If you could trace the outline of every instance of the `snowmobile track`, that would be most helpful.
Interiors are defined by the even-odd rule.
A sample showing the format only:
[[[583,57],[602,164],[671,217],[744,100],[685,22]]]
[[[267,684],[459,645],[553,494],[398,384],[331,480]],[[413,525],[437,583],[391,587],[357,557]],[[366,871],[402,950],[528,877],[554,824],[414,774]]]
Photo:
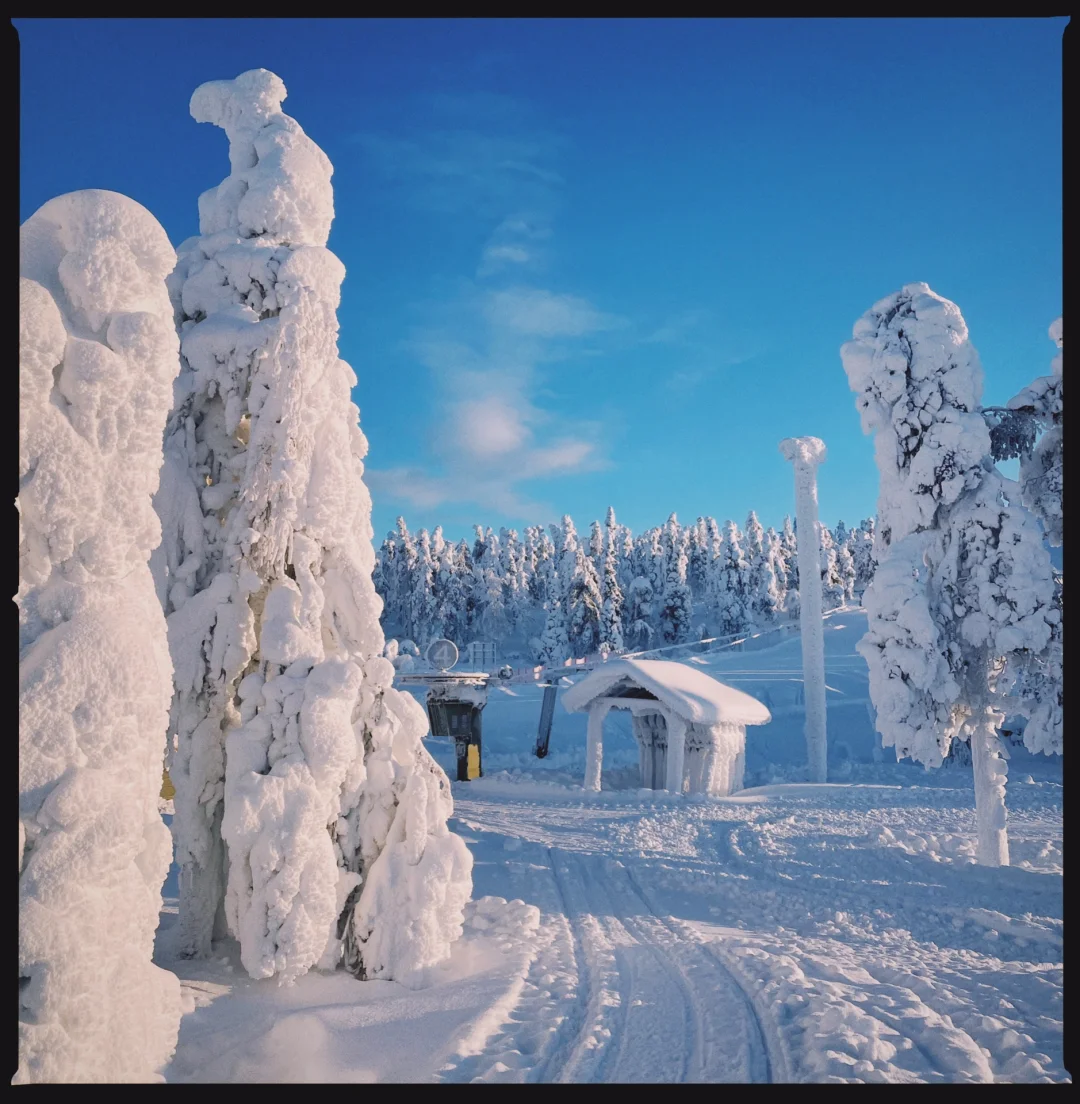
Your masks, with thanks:
[[[564,1082],[769,1082],[770,1064],[761,1026],[746,995],[728,969],[701,945],[657,915],[628,869],[616,860],[547,848],[552,876],[571,929],[579,978],[577,1010],[570,1028],[576,1036],[559,1038],[531,1079]]]

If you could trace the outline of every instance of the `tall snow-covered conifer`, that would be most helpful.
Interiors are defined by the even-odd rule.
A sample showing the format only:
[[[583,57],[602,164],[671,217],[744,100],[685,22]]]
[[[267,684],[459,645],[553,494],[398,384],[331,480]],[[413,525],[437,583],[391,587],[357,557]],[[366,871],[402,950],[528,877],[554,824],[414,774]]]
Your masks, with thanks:
[[[231,174],[199,200],[201,236],[183,244],[173,286],[181,323],[182,371],[166,444],[168,480],[158,501],[165,524],[169,641],[176,670],[174,783],[184,945],[189,954],[207,953],[220,900],[221,835],[228,844],[226,916],[251,976],[293,979],[316,964],[330,968],[342,960],[359,975],[417,984],[458,935],[471,883],[471,858],[463,843],[446,829],[451,803],[448,780],[420,743],[427,721],[415,701],[393,689],[372,578],[370,499],[362,478],[367,446],[350,393],[356,375],[338,356],[336,312],[344,267],[325,247],[333,214],[330,162],[293,119],[280,112],[286,89],[273,73],[255,69],[233,80],[204,83],[191,97],[192,116],[223,128],[229,138]]]
[[[1052,644],[1055,603],[1052,571],[1037,522],[1020,503],[1020,487],[1002,477],[993,464],[989,432],[979,410],[983,373],[959,309],[918,282],[878,302],[858,322],[840,353],[867,432],[873,432],[880,475],[878,568],[864,596],[870,630],[858,646],[870,666],[870,690],[883,743],[930,766],[939,766],[954,736],[970,739],[975,780],[979,862],[989,865],[1008,865],[1005,799],[1006,766],[996,729],[1003,719],[1005,681],[999,677],[1001,666],[1045,653]]]
[[[154,1082],[175,1048],[181,1009],[178,979],[150,961],[172,849],[157,807],[171,696],[171,674],[165,625],[148,562],[161,531],[151,503],[162,461],[161,438],[179,365],[178,345],[165,281],[176,255],[155,217],[129,198],[107,191],[83,191],[57,197],[38,210],[21,228],[20,243],[19,593],[19,1057],[14,1082]]]

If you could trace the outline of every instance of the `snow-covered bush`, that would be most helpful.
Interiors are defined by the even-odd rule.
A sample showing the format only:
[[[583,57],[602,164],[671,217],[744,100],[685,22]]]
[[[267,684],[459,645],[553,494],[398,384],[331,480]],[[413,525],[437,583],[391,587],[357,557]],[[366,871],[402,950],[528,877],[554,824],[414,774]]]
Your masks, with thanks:
[[[979,411],[983,373],[959,309],[923,284],[911,284],[878,303],[858,321],[840,353],[866,430],[875,434],[875,451],[881,476],[877,571],[864,596],[870,630],[858,646],[870,667],[870,692],[884,744],[931,767],[939,765],[956,735],[970,740],[975,774],[980,863],[1008,864],[1004,798],[1006,767],[997,733],[1007,701],[1001,667],[1047,654],[1054,628],[1054,587],[1049,558],[1036,520],[1019,504],[1020,490],[994,468],[988,429]]]
[[[365,977],[402,977],[446,954],[471,884],[469,851],[447,828],[449,785],[420,742],[427,725],[421,709],[393,688],[372,577],[371,502],[362,478],[367,446],[350,393],[357,377],[337,355],[337,311],[344,268],[325,247],[333,215],[330,161],[281,109],[286,90],[275,74],[255,69],[232,80],[202,84],[190,100],[193,118],[222,127],[230,140],[231,175],[199,199],[201,235],[183,243],[172,285],[182,334],[182,370],[165,448],[170,477],[158,500],[165,526],[161,578],[176,676],[174,782],[184,950],[207,954],[221,900],[222,838],[228,843],[225,916],[251,976],[293,979],[315,965],[346,964]],[[400,863],[425,870],[423,894],[400,876]],[[445,789],[445,801],[431,798],[430,787]],[[377,878],[373,867],[389,848]]]
[[[14,1082],[153,1082],[174,1050],[180,1016],[178,979],[150,962],[170,859],[169,834],[157,810],[171,690],[165,625],[147,562],[161,531],[151,503],[162,461],[161,437],[178,368],[178,347],[165,280],[176,259],[163,228],[141,205],[110,191],[82,191],[58,197],[41,207],[22,227],[20,269],[19,609],[20,631],[19,831],[19,1065]]]

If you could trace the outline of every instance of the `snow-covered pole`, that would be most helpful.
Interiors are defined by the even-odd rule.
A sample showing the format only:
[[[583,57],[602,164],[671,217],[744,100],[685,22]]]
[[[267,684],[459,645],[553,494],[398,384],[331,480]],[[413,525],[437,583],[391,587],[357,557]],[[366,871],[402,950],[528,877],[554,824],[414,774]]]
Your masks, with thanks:
[[[785,438],[779,445],[782,455],[794,464],[795,476],[800,612],[805,708],[805,731],[810,778],[814,782],[826,782],[827,771],[826,713],[823,634],[816,470],[826,456],[826,447],[818,437]]]

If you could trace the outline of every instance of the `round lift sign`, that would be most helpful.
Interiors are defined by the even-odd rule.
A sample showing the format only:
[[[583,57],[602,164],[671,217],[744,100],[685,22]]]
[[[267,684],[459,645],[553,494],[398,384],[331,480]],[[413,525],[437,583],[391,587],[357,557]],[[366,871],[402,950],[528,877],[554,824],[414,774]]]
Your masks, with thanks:
[[[447,639],[439,639],[431,643],[426,652],[426,658],[435,668],[441,671],[447,671],[455,665],[459,657],[459,653],[455,644]]]

